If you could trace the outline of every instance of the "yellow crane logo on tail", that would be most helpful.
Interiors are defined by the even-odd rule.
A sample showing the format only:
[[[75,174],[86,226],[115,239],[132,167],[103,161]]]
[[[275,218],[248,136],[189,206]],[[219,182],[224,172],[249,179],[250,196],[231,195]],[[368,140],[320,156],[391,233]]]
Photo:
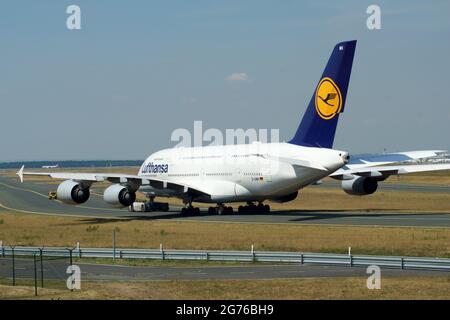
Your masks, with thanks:
[[[316,90],[315,97],[315,102],[316,110],[318,114],[322,119],[326,120],[330,120],[337,114],[341,111],[342,107],[342,96],[340,91],[337,85],[331,78],[325,77],[319,83]]]

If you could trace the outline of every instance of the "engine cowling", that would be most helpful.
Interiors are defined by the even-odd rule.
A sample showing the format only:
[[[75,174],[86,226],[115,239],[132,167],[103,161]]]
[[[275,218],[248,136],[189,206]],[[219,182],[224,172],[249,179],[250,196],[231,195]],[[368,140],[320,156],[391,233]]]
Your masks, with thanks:
[[[126,207],[134,203],[136,199],[136,193],[130,190],[126,187],[119,184],[115,184],[105,189],[103,197],[105,202],[114,206],[119,207]]]
[[[68,180],[63,182],[58,186],[57,191],[57,199],[65,203],[70,204],[75,204],[73,205],[81,204],[87,201],[90,196],[90,192],[89,188],[83,187],[77,182],[72,180]]]
[[[361,177],[350,180],[343,180],[342,183],[342,187],[345,192],[351,195],[367,195],[372,194],[376,191],[378,187],[378,183],[377,180],[371,178],[365,177]]]

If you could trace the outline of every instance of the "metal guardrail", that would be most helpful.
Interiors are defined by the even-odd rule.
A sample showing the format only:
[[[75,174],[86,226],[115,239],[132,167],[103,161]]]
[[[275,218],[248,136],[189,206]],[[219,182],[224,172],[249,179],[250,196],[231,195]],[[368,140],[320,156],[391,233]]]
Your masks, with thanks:
[[[69,257],[69,255],[80,258],[101,258],[126,259],[182,260],[224,261],[235,262],[275,262],[305,264],[338,265],[354,267],[365,267],[371,265],[388,268],[433,270],[450,271],[450,259],[436,258],[412,257],[359,255],[312,253],[278,252],[260,251],[217,251],[195,250],[174,250],[158,249],[154,250],[142,249],[82,248],[74,248],[50,247],[46,248],[32,247],[10,247],[4,246],[0,248],[0,255],[4,257],[12,255],[14,249],[14,255],[19,256],[32,256],[35,254],[39,254],[41,250],[43,255],[49,257]]]

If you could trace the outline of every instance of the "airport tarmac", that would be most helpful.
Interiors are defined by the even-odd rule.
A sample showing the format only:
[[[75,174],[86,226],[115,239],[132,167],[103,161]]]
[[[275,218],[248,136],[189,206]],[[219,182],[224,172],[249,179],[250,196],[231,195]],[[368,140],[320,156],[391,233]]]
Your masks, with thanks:
[[[331,277],[367,277],[366,268],[358,267],[315,265],[254,265],[232,266],[210,266],[188,267],[162,266],[132,266],[80,263],[76,263],[80,268],[83,281],[117,281],[170,280],[234,280],[296,278]],[[68,275],[66,271],[68,264],[67,260],[43,260],[44,279],[63,280],[67,279]],[[450,273],[443,271],[429,271],[392,269],[382,268],[382,276],[396,277],[431,276],[442,276],[447,277]],[[15,258],[15,264],[16,278],[29,279],[34,278],[34,263],[32,259]],[[0,258],[0,278],[12,278],[12,262],[10,258]],[[38,261],[37,270],[40,278],[40,265]]]
[[[78,206],[71,206],[55,201],[48,200],[47,195],[48,191],[56,189],[56,185],[39,182],[32,182],[26,181],[22,184],[16,179],[0,176],[0,211],[14,212],[45,215],[56,215],[93,218],[159,220],[184,221],[242,223],[288,223],[292,224],[337,225],[382,226],[429,227],[450,227],[450,214],[442,213],[405,213],[383,212],[351,212],[339,210],[325,211],[307,211],[285,210],[273,211],[269,214],[249,215],[236,214],[223,216],[208,216],[204,210],[199,216],[182,217],[178,208],[173,208],[168,212],[131,213],[124,209],[111,208],[103,202],[101,193],[93,192],[90,200],[85,204]],[[426,186],[412,185],[415,191],[422,190],[430,192],[450,192],[450,186]],[[382,187],[398,190],[403,190],[402,188],[411,188],[411,185],[386,185]],[[329,185],[312,187],[333,187]]]

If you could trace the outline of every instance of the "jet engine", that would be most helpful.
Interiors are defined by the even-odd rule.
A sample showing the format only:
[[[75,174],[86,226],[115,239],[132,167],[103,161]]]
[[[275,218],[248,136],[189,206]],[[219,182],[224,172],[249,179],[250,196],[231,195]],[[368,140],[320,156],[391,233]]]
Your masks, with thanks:
[[[367,195],[372,194],[377,190],[378,184],[377,180],[367,177],[360,177],[350,180],[343,180],[342,183],[342,187],[345,192],[351,195]]]
[[[89,187],[84,187],[77,182],[72,180],[66,180],[59,185],[57,189],[57,199],[65,203],[70,204],[75,204],[73,205],[81,204],[87,201],[90,196],[90,192]]]
[[[136,193],[125,186],[118,184],[114,184],[109,187],[105,190],[103,195],[104,201],[116,207],[126,207],[134,203],[136,199]]]

